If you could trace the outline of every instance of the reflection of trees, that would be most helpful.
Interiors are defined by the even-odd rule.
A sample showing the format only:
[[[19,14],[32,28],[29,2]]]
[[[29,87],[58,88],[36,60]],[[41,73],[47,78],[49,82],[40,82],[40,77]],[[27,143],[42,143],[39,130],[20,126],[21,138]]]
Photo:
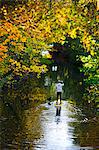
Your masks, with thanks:
[[[14,117],[14,115],[16,115],[14,111],[13,113],[13,109],[12,111],[10,107],[9,109],[9,107],[6,103],[6,107],[2,102],[1,107],[1,117],[2,115],[1,120],[1,124],[0,128],[1,140],[0,138],[1,142],[0,140],[1,144],[1,149],[8,148],[6,149],[10,149],[12,142],[12,141],[15,136],[19,131],[20,123],[18,119],[19,119],[18,116]]]
[[[35,138],[40,138],[41,133],[39,117],[40,113],[40,111],[35,111],[35,107],[33,107],[35,104],[43,102],[47,99],[47,91],[44,87],[43,85],[43,81],[41,79],[31,78],[24,78],[21,82],[16,85],[12,90],[11,88],[9,89],[5,88],[2,93],[2,99],[1,116],[2,114],[1,123],[2,123],[1,128],[1,145],[3,148],[6,147],[10,149],[10,146],[13,150],[14,148],[19,149],[17,148],[21,149],[20,147],[25,145],[30,146],[31,144],[30,140],[31,141]],[[28,109],[32,107],[34,108],[32,109]],[[33,144],[32,142],[32,146],[33,148]],[[27,141],[27,145],[26,143]]]
[[[39,109],[37,110],[36,108],[35,110],[31,108],[32,109],[27,110],[24,112],[24,116],[22,122],[22,128],[21,133],[20,133],[15,137],[14,142],[16,141],[20,144],[22,148],[29,148],[29,149],[34,147],[36,143],[34,143],[35,138],[36,140],[41,138],[42,132],[40,121],[40,116],[41,110]],[[21,138],[21,142],[20,140]]]
[[[92,146],[94,147],[98,146],[99,140],[98,142],[99,133],[98,135],[99,128],[99,124],[90,122],[86,123],[80,123],[76,122],[74,123],[70,123],[71,126],[74,127],[74,134],[76,137],[74,139],[74,143],[78,144],[83,147],[84,145],[84,147],[88,146]]]
[[[40,109],[35,109],[35,110],[32,108],[26,111],[25,112],[23,121],[23,125],[25,129],[24,131],[27,136],[26,138],[31,141],[35,138],[36,139],[40,138],[41,132],[41,128],[40,119],[41,109],[39,108]]]
[[[20,121],[15,118],[11,113],[7,113],[7,107],[6,109],[2,108],[2,113],[1,130],[1,148],[4,149],[4,148],[11,149],[20,149],[33,148],[33,141],[35,139],[39,139],[41,136],[42,131],[41,128],[40,121],[40,117],[41,109],[37,109],[39,110],[33,108],[26,110],[23,113],[23,117]]]
[[[74,143],[77,144],[78,144],[83,147],[91,146],[93,147],[97,147],[99,142],[98,140],[99,134],[99,124],[97,119],[89,117],[90,115],[91,117],[92,113],[91,114],[91,116],[89,110],[88,113],[87,111],[88,117],[85,112],[85,114],[83,113],[82,115],[82,111],[78,111],[78,113],[76,109],[76,113],[71,115],[70,117],[78,119],[76,121],[72,122],[71,122],[68,124],[74,128],[74,133],[73,131],[74,137]]]

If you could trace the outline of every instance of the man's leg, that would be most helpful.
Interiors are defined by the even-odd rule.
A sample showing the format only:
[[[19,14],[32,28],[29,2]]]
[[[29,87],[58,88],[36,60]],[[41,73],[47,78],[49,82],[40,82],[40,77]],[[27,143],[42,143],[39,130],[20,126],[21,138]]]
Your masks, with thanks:
[[[61,91],[60,93],[60,105],[61,103]]]
[[[59,92],[57,92],[57,105],[58,103]]]

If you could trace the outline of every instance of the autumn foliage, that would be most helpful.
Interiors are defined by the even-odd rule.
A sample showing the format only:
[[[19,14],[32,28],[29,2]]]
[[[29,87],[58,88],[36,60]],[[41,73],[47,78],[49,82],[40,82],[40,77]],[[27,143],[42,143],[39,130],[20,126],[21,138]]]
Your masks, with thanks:
[[[51,50],[49,45],[56,42],[64,45],[66,37],[71,37],[72,39],[79,38],[81,42],[86,53],[88,54],[85,59],[82,54],[79,58],[84,64],[83,72],[84,71],[86,75],[87,70],[87,76],[91,79],[93,73],[90,67],[90,63],[94,65],[94,69],[97,69],[98,57],[98,53],[97,49],[98,45],[97,41],[98,39],[98,23],[99,19],[97,9],[97,1],[93,0],[80,0],[76,2],[69,0],[64,0],[60,1],[56,0],[51,1],[47,0],[46,1],[36,0],[29,0],[26,2],[24,1],[20,2],[15,0],[16,5],[9,3],[2,3],[0,12],[1,16],[0,25],[0,65],[1,71],[0,69],[0,74],[2,78],[7,72],[11,71],[12,76],[17,75],[21,76],[25,73],[34,72],[38,74],[38,76],[41,74],[42,70],[47,71],[47,66],[40,61],[42,57],[42,51],[47,50]],[[90,78],[90,74],[92,74],[91,76]],[[92,57],[89,59],[87,58]]]

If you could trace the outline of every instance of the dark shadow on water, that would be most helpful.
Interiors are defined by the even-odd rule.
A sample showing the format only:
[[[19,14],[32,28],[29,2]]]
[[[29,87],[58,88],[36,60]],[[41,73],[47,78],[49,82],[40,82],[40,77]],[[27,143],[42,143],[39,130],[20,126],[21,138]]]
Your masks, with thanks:
[[[56,124],[59,124],[61,121],[61,106],[56,106],[56,113],[55,120]]]
[[[61,106],[56,106],[56,116],[60,116],[61,114]]]

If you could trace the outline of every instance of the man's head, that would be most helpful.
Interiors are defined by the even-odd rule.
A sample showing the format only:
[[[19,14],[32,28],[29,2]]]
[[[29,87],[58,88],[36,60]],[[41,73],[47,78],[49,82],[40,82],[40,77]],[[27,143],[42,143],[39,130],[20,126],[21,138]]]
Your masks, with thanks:
[[[59,81],[58,79],[58,83],[61,83],[60,79]]]
[[[58,79],[58,83],[63,83],[63,81],[59,80]]]

